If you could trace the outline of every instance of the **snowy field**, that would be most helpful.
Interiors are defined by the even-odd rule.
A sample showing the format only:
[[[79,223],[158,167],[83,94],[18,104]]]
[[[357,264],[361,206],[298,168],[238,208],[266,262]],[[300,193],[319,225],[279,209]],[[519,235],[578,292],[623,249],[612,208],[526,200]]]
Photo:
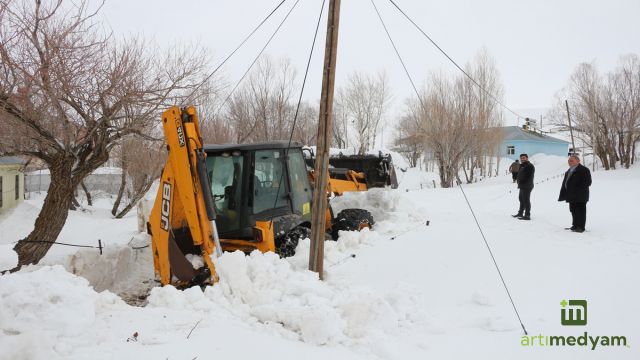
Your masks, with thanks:
[[[171,287],[155,287],[148,235],[138,232],[135,213],[117,221],[110,216],[111,199],[103,198],[83,211],[71,212],[58,242],[96,246],[98,238],[106,245],[103,256],[96,250],[54,246],[40,265],[27,267],[18,273],[0,276],[0,359],[290,359],[468,359],[640,359],[640,238],[637,234],[640,168],[594,173],[587,218],[587,231],[581,235],[563,229],[572,223],[567,203],[556,202],[566,158],[534,155],[537,183],[532,193],[532,221],[519,221],[509,216],[517,211],[517,190],[507,174],[464,187],[508,286],[527,331],[536,337],[535,345],[522,346],[522,329],[460,189],[416,189],[416,185],[434,178],[431,174],[404,172],[400,189],[352,193],[332,201],[335,210],[356,206],[370,210],[377,221],[372,231],[342,233],[338,242],[326,242],[325,282],[306,269],[310,241],[301,242],[294,257],[282,260],[273,254],[228,253],[215,261],[222,281],[202,292],[199,288],[178,291]],[[16,260],[11,244],[29,233],[45,194],[36,195],[0,218],[0,269],[10,268]],[[591,336],[626,336],[628,346],[540,346],[538,336],[581,336],[586,332]],[[586,326],[561,326],[560,303],[564,298],[588,300],[588,322]]]

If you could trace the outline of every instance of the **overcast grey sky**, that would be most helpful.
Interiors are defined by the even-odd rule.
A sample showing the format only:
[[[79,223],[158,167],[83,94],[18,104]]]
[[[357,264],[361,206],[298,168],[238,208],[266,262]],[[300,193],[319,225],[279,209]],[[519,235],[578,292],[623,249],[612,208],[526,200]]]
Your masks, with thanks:
[[[465,0],[395,0],[454,60],[463,66],[483,45],[495,59],[505,88],[505,103],[511,108],[524,111],[523,116],[532,116],[523,109],[550,107],[554,94],[564,86],[578,63],[595,61],[600,71],[608,71],[614,68],[620,55],[631,53],[640,54],[640,0],[525,0]],[[281,0],[245,1],[108,0],[101,14],[116,34],[141,34],[162,44],[174,42],[199,42],[213,52],[215,63],[223,59]],[[405,98],[412,95],[413,91],[369,0],[342,0],[337,73],[337,87],[353,72],[385,70],[390,77],[396,109],[402,105]],[[415,81],[420,85],[431,71],[457,72],[455,68],[385,0],[375,1]],[[266,51],[272,57],[288,57],[298,70],[298,81],[302,77],[316,22],[322,0],[301,0]],[[237,81],[295,1],[287,0],[252,40],[245,45],[222,69],[231,83]],[[326,14],[325,10],[305,95],[306,99],[319,99]]]

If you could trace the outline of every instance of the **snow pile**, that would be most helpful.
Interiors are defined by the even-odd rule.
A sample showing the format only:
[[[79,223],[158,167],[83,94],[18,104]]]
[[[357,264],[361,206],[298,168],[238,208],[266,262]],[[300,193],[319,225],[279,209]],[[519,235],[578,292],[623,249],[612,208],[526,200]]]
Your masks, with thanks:
[[[62,356],[70,350],[61,339],[82,336],[94,323],[97,313],[103,306],[122,305],[122,301],[114,295],[107,292],[98,294],[93,291],[86,280],[68,273],[60,266],[31,267],[18,273],[0,276],[0,335],[1,359],[19,359],[50,358],[53,351]]]
[[[386,235],[394,235],[401,231],[409,229],[423,223],[426,218],[427,212],[425,209],[415,206],[412,202],[408,202],[403,192],[390,189],[374,188],[364,192],[349,192],[340,197],[333,198],[331,203],[334,213],[338,214],[341,210],[349,208],[360,208],[370,211],[375,221],[373,228],[376,232]]]
[[[154,275],[153,260],[150,246],[144,247],[150,243],[149,234],[137,234],[128,245],[112,245],[104,249],[102,254],[95,250],[81,250],[68,257],[65,267],[71,273],[84,277],[97,292],[108,290],[117,294],[127,300],[136,298],[144,294],[153,284]]]
[[[535,167],[536,172],[535,175],[535,182],[539,183],[555,176],[563,176],[565,171],[568,169],[567,158],[561,156],[541,154],[537,154],[532,156],[529,160]]]
[[[268,330],[289,339],[298,339],[310,344],[329,344],[370,345],[391,335],[400,333],[403,328],[409,328],[421,322],[417,297],[403,291],[382,295],[363,289],[354,289],[353,284],[325,282],[319,280],[317,274],[306,270],[295,270],[291,264],[272,253],[261,253],[255,250],[249,257],[238,251],[233,253],[227,253],[214,261],[221,281],[203,293],[198,288],[180,292],[169,286],[153,289],[149,299],[149,306],[209,312],[221,307],[255,327]]]
[[[13,250],[14,244],[0,244],[0,271],[8,270],[14,268],[18,263],[18,257],[17,253]]]
[[[412,191],[426,189],[435,188],[440,186],[440,180],[438,174],[434,172],[427,172],[419,168],[416,167],[412,168],[408,168],[403,172],[401,171],[396,173],[398,180],[398,191]]]

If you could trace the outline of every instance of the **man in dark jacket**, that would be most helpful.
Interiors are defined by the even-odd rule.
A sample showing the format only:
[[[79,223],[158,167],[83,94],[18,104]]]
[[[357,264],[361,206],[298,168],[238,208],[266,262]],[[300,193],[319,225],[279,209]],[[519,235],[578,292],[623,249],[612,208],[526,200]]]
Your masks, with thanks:
[[[535,167],[528,160],[528,154],[520,154],[520,167],[516,179],[519,189],[519,198],[520,206],[517,214],[511,215],[521,220],[530,220],[530,212],[531,208],[530,197],[531,192],[534,186],[534,179]]]
[[[571,155],[568,159],[568,163],[570,167],[565,174],[562,184],[559,196],[558,201],[565,201],[569,203],[569,208],[572,215],[572,226],[566,229],[581,233],[585,231],[586,215],[586,204],[589,199],[589,187],[592,182],[590,172],[588,168],[580,164],[579,156]]]

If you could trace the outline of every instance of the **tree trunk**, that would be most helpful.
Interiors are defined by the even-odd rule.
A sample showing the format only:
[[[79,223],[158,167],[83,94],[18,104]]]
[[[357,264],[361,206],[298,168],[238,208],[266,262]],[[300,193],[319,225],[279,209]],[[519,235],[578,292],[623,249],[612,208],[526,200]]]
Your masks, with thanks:
[[[462,169],[465,176],[465,179],[467,184],[471,183],[472,179],[470,179],[468,174],[467,171],[466,166],[463,166]]]
[[[81,183],[81,187],[83,190],[85,194],[87,201],[88,205],[91,206],[92,206],[92,199],[91,195],[86,186],[83,180]]]
[[[120,219],[124,217],[139,201],[139,200],[143,198],[153,183],[153,179],[149,179],[145,184],[143,188],[138,193],[133,196],[131,200],[125,207],[125,208],[116,215],[115,214],[115,218]]]
[[[61,161],[50,166],[51,176],[51,182],[41,210],[35,222],[34,229],[27,237],[19,241],[13,249],[18,255],[18,265],[11,272],[18,271],[22,265],[37,264],[46,254],[56,240],[66,221],[68,214],[68,210],[72,203],[74,189],[78,186],[73,181],[71,174],[71,167],[73,163],[74,159],[65,159],[69,161]]]
[[[68,209],[74,211],[79,207],[80,207],[80,203],[77,201],[76,197],[76,193],[77,189],[74,189],[70,196],[71,201]]]
[[[111,211],[112,215],[116,216],[119,207],[126,187],[126,172],[123,166],[122,171],[121,178],[121,182],[119,190],[113,206]]]

